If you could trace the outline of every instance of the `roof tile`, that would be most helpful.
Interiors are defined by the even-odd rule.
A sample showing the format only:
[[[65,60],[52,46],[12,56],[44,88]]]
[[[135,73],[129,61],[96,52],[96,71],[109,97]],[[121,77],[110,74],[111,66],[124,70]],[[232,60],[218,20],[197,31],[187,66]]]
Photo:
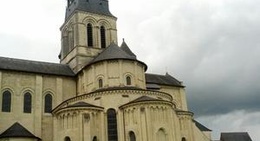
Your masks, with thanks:
[[[18,59],[10,58],[0,57],[0,70],[6,70],[17,71],[35,73],[48,74],[52,75],[71,76],[75,76],[75,75],[68,65],[62,64],[51,63],[45,62],[34,61]]]
[[[166,75],[150,74],[146,73],[148,74],[145,74],[146,78],[146,83],[148,84],[152,84],[167,85],[171,86],[184,87],[180,81],[179,81],[175,78],[167,73]]]
[[[231,132],[227,133],[221,133],[221,135],[220,140],[223,141],[252,141],[248,133],[246,132]]]
[[[21,137],[32,138],[41,139],[39,138],[34,135],[24,127],[20,124],[17,122],[15,123],[0,135],[0,138],[4,138],[17,137]]]

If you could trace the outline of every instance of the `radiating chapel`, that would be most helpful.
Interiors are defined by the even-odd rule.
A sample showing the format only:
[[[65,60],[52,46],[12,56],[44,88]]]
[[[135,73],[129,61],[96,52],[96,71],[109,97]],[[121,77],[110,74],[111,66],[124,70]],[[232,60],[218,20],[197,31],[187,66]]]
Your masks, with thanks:
[[[45,141],[211,141],[210,130],[193,119],[193,113],[188,111],[185,93],[185,88],[182,83],[166,72],[165,75],[145,73],[149,67],[135,56],[124,40],[118,47],[117,34],[116,17],[110,12],[107,0],[67,0],[65,20],[61,28],[61,51],[59,55],[60,63],[51,63],[0,57],[0,141],[36,141],[40,140]]]

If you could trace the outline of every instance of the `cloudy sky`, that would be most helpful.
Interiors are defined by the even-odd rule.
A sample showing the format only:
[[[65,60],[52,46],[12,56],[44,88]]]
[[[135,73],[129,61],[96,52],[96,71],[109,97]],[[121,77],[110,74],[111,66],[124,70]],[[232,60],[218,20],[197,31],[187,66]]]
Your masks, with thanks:
[[[189,109],[195,113],[195,118],[209,128],[213,130],[213,138],[218,140],[220,132],[248,131],[254,141],[260,140],[260,59],[260,1],[258,0],[110,0],[110,10],[117,18],[119,45],[123,37],[131,49],[138,57],[138,59],[144,61],[149,67],[147,72],[163,74],[167,72],[183,82],[186,87]],[[59,62],[58,56],[60,49],[60,33],[59,28],[64,21],[66,0],[9,0],[1,2],[0,17],[1,17],[0,28],[0,56],[51,62]]]

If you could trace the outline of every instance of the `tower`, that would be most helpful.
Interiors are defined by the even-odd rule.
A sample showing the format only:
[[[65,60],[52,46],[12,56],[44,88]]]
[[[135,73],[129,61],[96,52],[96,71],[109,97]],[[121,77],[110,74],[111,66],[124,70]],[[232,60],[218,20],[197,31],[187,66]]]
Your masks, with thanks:
[[[110,13],[108,4],[108,0],[67,0],[67,4],[66,11],[65,20],[64,24],[60,27],[61,33],[61,52],[59,56],[61,64],[68,64],[72,68],[75,73],[79,72],[84,66],[88,64],[90,60],[91,60],[112,42],[117,43],[117,33],[116,22],[117,18]]]

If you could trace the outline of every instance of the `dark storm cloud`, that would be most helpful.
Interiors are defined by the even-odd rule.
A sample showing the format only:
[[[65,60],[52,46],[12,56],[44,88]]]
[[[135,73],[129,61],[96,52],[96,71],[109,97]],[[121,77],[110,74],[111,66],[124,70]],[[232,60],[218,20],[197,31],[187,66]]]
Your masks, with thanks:
[[[183,81],[186,86],[189,107],[191,111],[195,112],[195,116],[200,116],[214,114],[225,114],[236,110],[257,111],[260,107],[260,63],[259,59],[260,51],[260,13],[258,6],[260,2],[252,0],[243,1],[231,0],[207,1],[203,0],[165,1],[161,6],[165,8],[160,12],[158,12],[156,2],[152,0],[152,2],[146,5],[142,5],[145,13],[152,13],[148,16],[144,16],[142,20],[138,18],[132,21],[130,17],[125,18],[124,24],[129,27],[133,27],[135,32],[132,32],[130,28],[128,32],[134,33],[128,38],[134,40],[134,44],[130,42],[130,47],[137,53],[138,57],[149,65],[148,71],[158,73],[165,73],[166,71]],[[135,13],[143,13],[138,10],[131,14],[138,17]],[[151,9],[155,6],[155,12]],[[150,5],[153,1],[155,5]],[[128,21],[131,25],[127,24]]]

